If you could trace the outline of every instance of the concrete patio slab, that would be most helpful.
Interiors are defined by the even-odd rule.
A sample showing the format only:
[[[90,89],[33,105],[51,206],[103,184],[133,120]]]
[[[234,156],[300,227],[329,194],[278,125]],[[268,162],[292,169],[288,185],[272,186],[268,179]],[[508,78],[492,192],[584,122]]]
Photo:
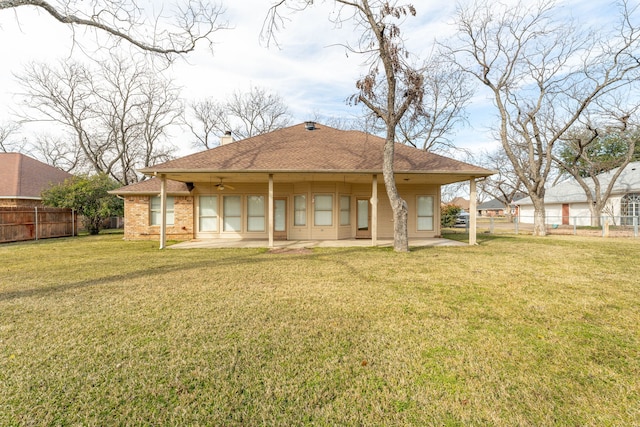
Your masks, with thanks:
[[[174,244],[167,247],[173,249],[219,248],[268,248],[268,241],[264,240],[232,239],[194,239],[196,240],[187,241]],[[344,239],[342,240],[298,240],[274,241],[274,248],[285,249],[294,249],[324,247],[372,247],[371,240],[365,239]],[[410,240],[409,247],[451,246],[468,246],[467,243],[441,238],[431,238],[429,239],[416,239]],[[378,240],[376,247],[391,247],[393,244],[393,240]]]

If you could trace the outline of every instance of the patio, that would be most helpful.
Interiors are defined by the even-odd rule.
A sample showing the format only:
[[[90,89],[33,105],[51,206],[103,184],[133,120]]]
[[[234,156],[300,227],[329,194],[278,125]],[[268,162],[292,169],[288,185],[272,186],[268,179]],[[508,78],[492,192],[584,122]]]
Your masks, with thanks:
[[[259,240],[241,239],[196,239],[171,245],[167,248],[178,249],[215,248],[268,248],[268,241],[263,239]],[[340,240],[276,240],[273,244],[273,248],[278,249],[295,249],[325,247],[372,247],[371,240],[367,239],[344,239]],[[467,243],[441,238],[427,238],[423,239],[411,239],[409,243],[409,247],[452,246],[468,246]],[[393,241],[391,240],[378,240],[376,247],[393,247]]]

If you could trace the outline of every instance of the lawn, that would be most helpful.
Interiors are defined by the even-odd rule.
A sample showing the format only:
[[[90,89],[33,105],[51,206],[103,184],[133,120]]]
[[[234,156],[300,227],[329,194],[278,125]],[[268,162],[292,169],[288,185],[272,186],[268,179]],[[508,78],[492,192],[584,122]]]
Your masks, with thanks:
[[[479,246],[422,248],[403,255],[383,248],[347,248],[315,249],[307,253],[268,253],[265,249],[193,250],[159,250],[154,242],[124,242],[118,234],[0,245],[0,425],[388,425],[603,426],[640,425],[640,240],[575,237],[479,236]]]

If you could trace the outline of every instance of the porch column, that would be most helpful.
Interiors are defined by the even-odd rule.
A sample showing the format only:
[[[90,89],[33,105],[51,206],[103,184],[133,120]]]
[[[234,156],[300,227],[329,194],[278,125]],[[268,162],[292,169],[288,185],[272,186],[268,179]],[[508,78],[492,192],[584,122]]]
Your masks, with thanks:
[[[372,246],[377,246],[377,235],[378,213],[378,187],[377,176],[375,173],[372,178],[372,192],[371,203],[372,209],[371,216],[372,214],[371,223],[371,228]]]
[[[269,174],[268,193],[268,247],[271,248],[274,246],[274,202],[273,179],[273,174]]]
[[[160,176],[161,187],[160,200],[161,217],[160,230],[160,245],[159,249],[164,249],[166,245],[166,196],[167,198],[166,189],[166,177],[163,173]]]
[[[476,181],[474,176],[470,180],[470,188],[469,219],[469,245],[476,245],[476,235],[477,229],[476,225],[477,207],[477,198]]]

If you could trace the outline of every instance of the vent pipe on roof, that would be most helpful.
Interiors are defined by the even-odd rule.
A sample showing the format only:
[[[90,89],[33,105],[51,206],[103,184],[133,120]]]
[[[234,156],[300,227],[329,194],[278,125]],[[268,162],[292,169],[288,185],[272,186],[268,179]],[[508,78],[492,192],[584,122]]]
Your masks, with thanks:
[[[305,125],[306,130],[314,130],[316,129],[315,124],[317,124],[313,121],[307,121],[306,120]]]
[[[224,137],[223,135],[220,140],[220,145],[225,145],[234,142],[233,136],[231,131],[225,131]]]

